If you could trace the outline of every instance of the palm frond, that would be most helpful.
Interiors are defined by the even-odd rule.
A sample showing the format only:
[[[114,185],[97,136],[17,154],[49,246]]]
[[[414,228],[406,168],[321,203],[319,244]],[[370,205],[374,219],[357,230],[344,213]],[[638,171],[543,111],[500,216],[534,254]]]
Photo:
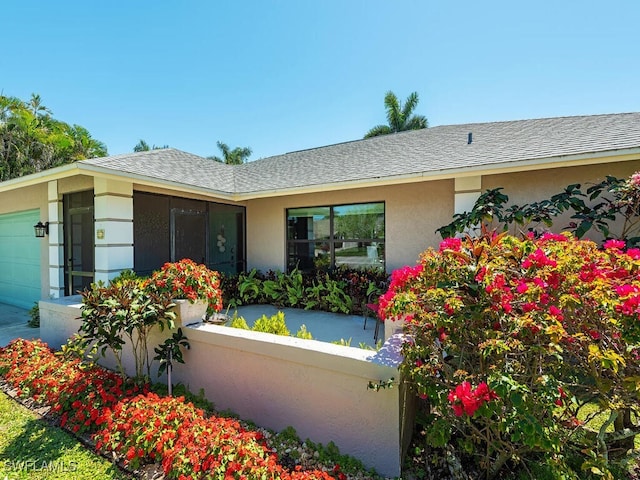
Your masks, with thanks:
[[[426,128],[428,127],[428,122],[426,117],[421,115],[414,115],[406,122],[404,130],[414,130]]]
[[[419,100],[417,92],[412,92],[407,98],[407,99],[402,110],[402,114],[404,118],[406,123],[411,116],[413,112],[417,106]]]
[[[369,130],[364,136],[364,138],[369,138],[382,135],[386,135],[394,132],[390,126],[386,125],[378,125]]]
[[[397,132],[403,123],[403,118],[401,109],[401,105],[396,95],[392,91],[388,91],[385,96],[384,102],[386,110],[387,119],[390,127],[393,132]]]

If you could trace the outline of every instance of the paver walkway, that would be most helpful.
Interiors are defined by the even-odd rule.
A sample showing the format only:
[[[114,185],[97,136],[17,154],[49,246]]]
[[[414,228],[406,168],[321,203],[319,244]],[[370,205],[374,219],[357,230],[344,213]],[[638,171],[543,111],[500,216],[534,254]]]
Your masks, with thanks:
[[[30,319],[28,310],[22,308],[0,303],[0,346],[6,346],[12,340],[16,338],[34,339],[39,338],[40,334],[39,328],[32,328],[27,325],[28,320]]]

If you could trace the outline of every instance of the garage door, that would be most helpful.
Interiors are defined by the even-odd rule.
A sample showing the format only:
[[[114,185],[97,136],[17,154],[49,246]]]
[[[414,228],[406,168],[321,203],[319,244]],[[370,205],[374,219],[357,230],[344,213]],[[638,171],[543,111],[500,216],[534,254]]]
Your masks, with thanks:
[[[30,308],[41,298],[40,275],[40,260],[41,242],[48,240],[35,238],[33,225],[39,221],[39,210],[31,210],[15,213],[0,215],[0,302],[25,308]]]

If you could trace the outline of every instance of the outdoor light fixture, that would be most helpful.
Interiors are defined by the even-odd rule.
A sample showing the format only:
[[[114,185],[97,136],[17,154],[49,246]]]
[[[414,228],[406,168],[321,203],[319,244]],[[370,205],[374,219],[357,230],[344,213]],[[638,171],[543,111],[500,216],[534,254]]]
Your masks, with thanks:
[[[42,238],[46,235],[45,234],[49,235],[49,222],[45,222],[44,225],[40,220],[35,226],[34,224],[35,236],[37,238]]]

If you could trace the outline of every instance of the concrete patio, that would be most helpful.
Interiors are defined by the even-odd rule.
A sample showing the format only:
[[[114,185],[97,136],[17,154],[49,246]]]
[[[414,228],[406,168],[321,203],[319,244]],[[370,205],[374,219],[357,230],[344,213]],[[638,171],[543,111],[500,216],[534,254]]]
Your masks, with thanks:
[[[40,337],[40,332],[39,328],[32,328],[27,325],[28,320],[30,319],[28,310],[22,308],[0,303],[0,346],[6,346],[12,340],[16,338],[34,339]]]
[[[270,305],[250,305],[237,307],[238,315],[244,317],[248,325],[252,326],[255,320],[263,315],[272,316],[281,310],[285,315],[285,322],[291,334],[295,335],[303,323],[312,335],[313,339],[329,343],[343,340],[353,347],[359,347],[361,343],[370,346],[375,346],[374,337],[375,323],[374,319],[369,318],[364,330],[364,318],[359,315],[347,315],[322,311],[291,308],[280,308]],[[233,315],[233,310],[229,310],[229,315]],[[379,337],[385,338],[382,332]]]

